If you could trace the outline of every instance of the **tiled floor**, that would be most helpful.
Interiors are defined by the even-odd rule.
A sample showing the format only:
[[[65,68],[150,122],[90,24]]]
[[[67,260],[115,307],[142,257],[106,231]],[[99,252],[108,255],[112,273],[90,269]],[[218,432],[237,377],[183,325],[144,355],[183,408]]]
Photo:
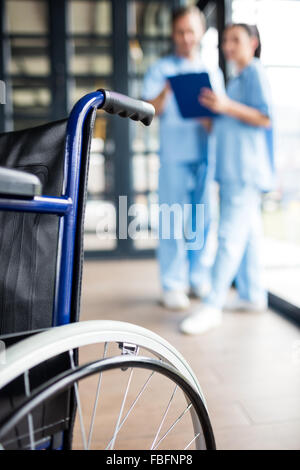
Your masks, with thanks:
[[[97,319],[121,320],[137,324],[150,329],[162,336],[174,345],[190,363],[198,378],[207,400],[218,448],[223,449],[300,449],[300,330],[295,326],[273,312],[261,314],[246,313],[234,314],[226,313],[222,327],[198,337],[187,337],[180,334],[177,326],[185,314],[168,312],[158,304],[159,288],[155,261],[144,261],[122,261],[86,262],[83,286],[82,320]]]

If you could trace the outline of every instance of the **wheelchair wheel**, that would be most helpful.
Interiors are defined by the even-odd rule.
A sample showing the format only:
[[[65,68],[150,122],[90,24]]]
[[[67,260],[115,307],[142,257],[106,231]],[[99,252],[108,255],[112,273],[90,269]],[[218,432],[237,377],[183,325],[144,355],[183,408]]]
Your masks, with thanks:
[[[184,359],[169,343],[148,330],[127,323],[102,321],[92,321],[58,327],[36,335],[21,342],[7,350],[6,364],[1,367],[0,382],[0,397],[1,409],[6,411],[0,418],[0,442],[3,449],[17,449],[64,448],[62,435],[73,429],[72,449],[215,449],[214,437],[206,407],[198,382]],[[76,407],[77,415],[73,427],[72,410]]]

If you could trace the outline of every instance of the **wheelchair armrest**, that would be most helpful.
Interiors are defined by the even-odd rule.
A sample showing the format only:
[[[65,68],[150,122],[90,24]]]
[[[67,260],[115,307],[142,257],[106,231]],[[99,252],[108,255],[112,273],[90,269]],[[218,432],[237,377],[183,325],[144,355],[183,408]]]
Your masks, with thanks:
[[[6,196],[20,198],[18,197],[31,198],[35,196],[41,195],[42,187],[41,183],[37,176],[30,174],[26,172],[8,168],[0,167],[0,197],[5,195]]]

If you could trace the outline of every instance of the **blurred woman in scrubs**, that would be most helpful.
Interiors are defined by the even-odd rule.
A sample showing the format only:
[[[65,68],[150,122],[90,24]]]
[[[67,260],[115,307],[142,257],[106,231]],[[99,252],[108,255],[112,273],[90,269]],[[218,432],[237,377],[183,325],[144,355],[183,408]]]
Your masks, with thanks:
[[[222,320],[222,313],[231,284],[235,279],[238,295],[231,309],[264,310],[267,306],[267,295],[262,282],[262,269],[259,251],[261,236],[261,192],[270,190],[272,186],[273,173],[266,135],[271,123],[269,88],[264,70],[259,59],[261,47],[258,31],[256,27],[243,24],[233,24],[226,28],[223,39],[222,48],[227,60],[233,63],[236,69],[236,76],[229,81],[226,95],[219,95],[208,89],[203,90],[199,99],[201,103],[219,115],[214,124],[214,131],[217,139],[216,168],[216,179],[219,183],[220,195],[220,211],[217,252],[211,275],[212,283],[211,291],[199,308],[182,322],[180,328],[184,334],[199,334],[220,324]]]
[[[187,293],[192,292],[194,296],[201,297],[207,292],[206,283],[208,267],[206,257],[209,251],[208,244],[210,220],[210,187],[213,174],[210,153],[210,138],[204,122],[196,119],[185,119],[181,115],[168,79],[171,76],[190,73],[208,72],[215,89],[224,92],[222,70],[206,66],[199,52],[199,46],[205,31],[205,18],[196,6],[181,7],[173,12],[172,33],[174,45],[174,52],[157,60],[148,70],[144,79],[143,98],[153,104],[160,121],[160,163],[158,191],[159,199],[159,234],[158,257],[162,290],[162,304],[167,308],[173,310],[189,309],[190,303]],[[204,206],[203,220],[198,209]]]

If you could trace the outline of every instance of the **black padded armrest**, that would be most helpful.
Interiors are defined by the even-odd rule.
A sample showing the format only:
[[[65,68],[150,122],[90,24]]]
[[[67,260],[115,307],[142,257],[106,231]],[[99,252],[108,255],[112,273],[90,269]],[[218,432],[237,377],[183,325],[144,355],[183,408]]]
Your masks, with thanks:
[[[41,182],[37,176],[21,171],[0,167],[0,196],[23,197],[32,198],[41,194],[42,188]]]

